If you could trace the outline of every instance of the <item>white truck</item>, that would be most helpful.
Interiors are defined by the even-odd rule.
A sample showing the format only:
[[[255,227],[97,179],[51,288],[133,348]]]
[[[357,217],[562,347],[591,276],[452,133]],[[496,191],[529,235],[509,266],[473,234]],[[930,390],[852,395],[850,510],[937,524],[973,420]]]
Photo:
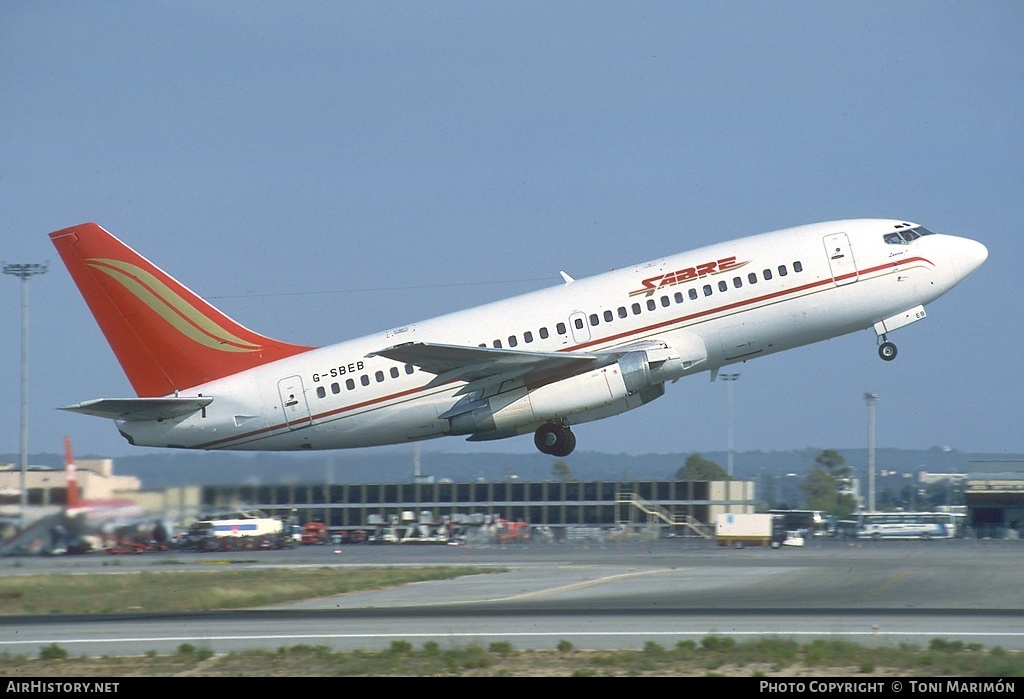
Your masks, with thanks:
[[[724,513],[716,516],[715,531],[716,542],[720,546],[732,546],[736,548],[742,548],[746,546],[769,546],[773,548],[779,548],[787,538],[784,519],[780,515],[752,513]]]
[[[225,538],[264,537],[280,536],[283,532],[285,525],[282,520],[268,516],[259,510],[236,512],[214,516],[194,523],[189,530],[189,537]]]

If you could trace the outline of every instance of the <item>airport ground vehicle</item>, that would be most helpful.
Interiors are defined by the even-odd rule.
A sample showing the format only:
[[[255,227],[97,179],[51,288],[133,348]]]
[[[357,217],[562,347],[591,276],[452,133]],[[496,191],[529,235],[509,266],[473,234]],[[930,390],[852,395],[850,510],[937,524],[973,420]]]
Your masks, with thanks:
[[[273,549],[295,546],[295,542],[284,521],[269,516],[258,510],[236,512],[210,517],[196,522],[189,528],[182,543],[183,549],[203,551],[228,550]]]
[[[872,513],[858,513],[854,516],[857,523],[857,538],[878,540],[885,539],[945,539],[956,538],[961,532],[957,515],[951,513],[935,512],[874,512]]]
[[[718,546],[732,546],[736,548],[742,548],[746,546],[769,546],[779,548],[787,538],[787,532],[785,521],[781,516],[767,513],[746,514],[742,513],[726,513],[717,515],[715,523],[715,538]]]
[[[497,523],[496,540],[498,544],[521,543],[530,542],[531,532],[529,523],[522,521],[507,521],[501,518]]]
[[[835,519],[821,510],[773,509],[768,513],[781,515],[784,519],[787,530],[799,531],[805,537],[832,536],[835,532]]]
[[[279,535],[284,531],[284,524],[282,520],[270,517],[260,511],[243,511],[239,512],[211,517],[196,523],[193,528],[206,530],[209,535],[216,537],[233,537]]]
[[[329,538],[327,528],[323,522],[312,521],[305,524],[302,530],[301,539],[301,543],[307,545],[319,545],[328,544]]]

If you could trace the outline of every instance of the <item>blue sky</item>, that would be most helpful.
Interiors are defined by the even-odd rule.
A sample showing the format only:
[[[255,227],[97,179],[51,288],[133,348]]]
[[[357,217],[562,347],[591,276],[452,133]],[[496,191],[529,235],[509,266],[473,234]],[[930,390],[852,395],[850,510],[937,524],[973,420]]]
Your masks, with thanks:
[[[92,398],[132,395],[130,387],[45,235],[83,221],[96,221],[240,322],[281,340],[322,345],[561,282],[559,269],[581,277],[721,240],[810,222],[855,217],[896,217],[977,239],[989,246],[989,261],[960,287],[931,306],[927,320],[896,332],[897,361],[881,362],[870,330],[737,366],[734,448],[741,451],[866,446],[865,390],[877,392],[877,446],[1023,453],[1020,264],[1024,257],[1024,9],[1016,2],[324,2],[61,2],[6,0],[0,11],[0,260],[51,263],[49,273],[30,281],[30,450],[57,452],[68,433],[80,454],[137,454],[106,420],[58,412],[56,407]],[[632,413],[576,428],[579,449],[629,453],[714,451],[726,448],[726,384],[704,375],[671,384],[665,398]],[[0,453],[20,450],[20,282],[6,276],[0,286]],[[425,443],[423,450],[534,452],[530,436],[480,445],[453,438]]]

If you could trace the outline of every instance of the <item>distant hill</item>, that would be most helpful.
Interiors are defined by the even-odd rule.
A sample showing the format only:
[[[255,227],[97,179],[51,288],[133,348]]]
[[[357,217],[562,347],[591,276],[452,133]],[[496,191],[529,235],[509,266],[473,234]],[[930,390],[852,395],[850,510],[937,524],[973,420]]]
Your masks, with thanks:
[[[220,485],[235,484],[412,482],[416,470],[411,449],[405,451],[383,448],[375,450],[298,453],[177,452],[140,450],[139,454],[114,459],[114,473],[139,477],[146,489],[183,485]],[[419,456],[419,475],[455,481],[490,480],[552,480],[554,463],[560,459],[540,454],[484,453],[479,454],[423,452]],[[654,454],[632,455],[579,451],[564,459],[577,480],[670,480],[689,454]],[[973,460],[1024,460],[1021,454],[970,453],[934,448],[925,450],[875,449],[876,476],[884,471],[907,473],[922,471],[941,473],[967,473]],[[800,450],[768,452],[755,451],[734,453],[734,476],[743,479],[786,478],[788,473],[802,479],[822,449],[812,448]],[[866,448],[838,449],[857,477],[866,477],[868,461]],[[62,454],[30,454],[29,464],[59,468],[63,463]],[[726,452],[701,452],[703,456],[727,467]],[[20,454],[0,454],[0,463],[20,464]],[[82,459],[106,457],[91,455],[78,455]]]

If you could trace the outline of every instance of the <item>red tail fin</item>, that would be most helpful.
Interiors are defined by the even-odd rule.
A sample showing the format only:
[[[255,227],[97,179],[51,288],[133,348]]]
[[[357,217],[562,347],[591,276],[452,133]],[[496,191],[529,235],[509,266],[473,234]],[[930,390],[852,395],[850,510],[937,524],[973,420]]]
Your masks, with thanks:
[[[88,223],[51,233],[50,237],[139,397],[163,396],[273,361],[307,351],[313,348],[276,341],[248,330],[229,318],[96,224]]]
[[[65,436],[64,440],[65,450],[66,486],[67,490],[66,503],[66,509],[72,509],[78,507],[80,502],[79,489],[78,491],[76,468],[72,455],[71,446],[69,437]]]

